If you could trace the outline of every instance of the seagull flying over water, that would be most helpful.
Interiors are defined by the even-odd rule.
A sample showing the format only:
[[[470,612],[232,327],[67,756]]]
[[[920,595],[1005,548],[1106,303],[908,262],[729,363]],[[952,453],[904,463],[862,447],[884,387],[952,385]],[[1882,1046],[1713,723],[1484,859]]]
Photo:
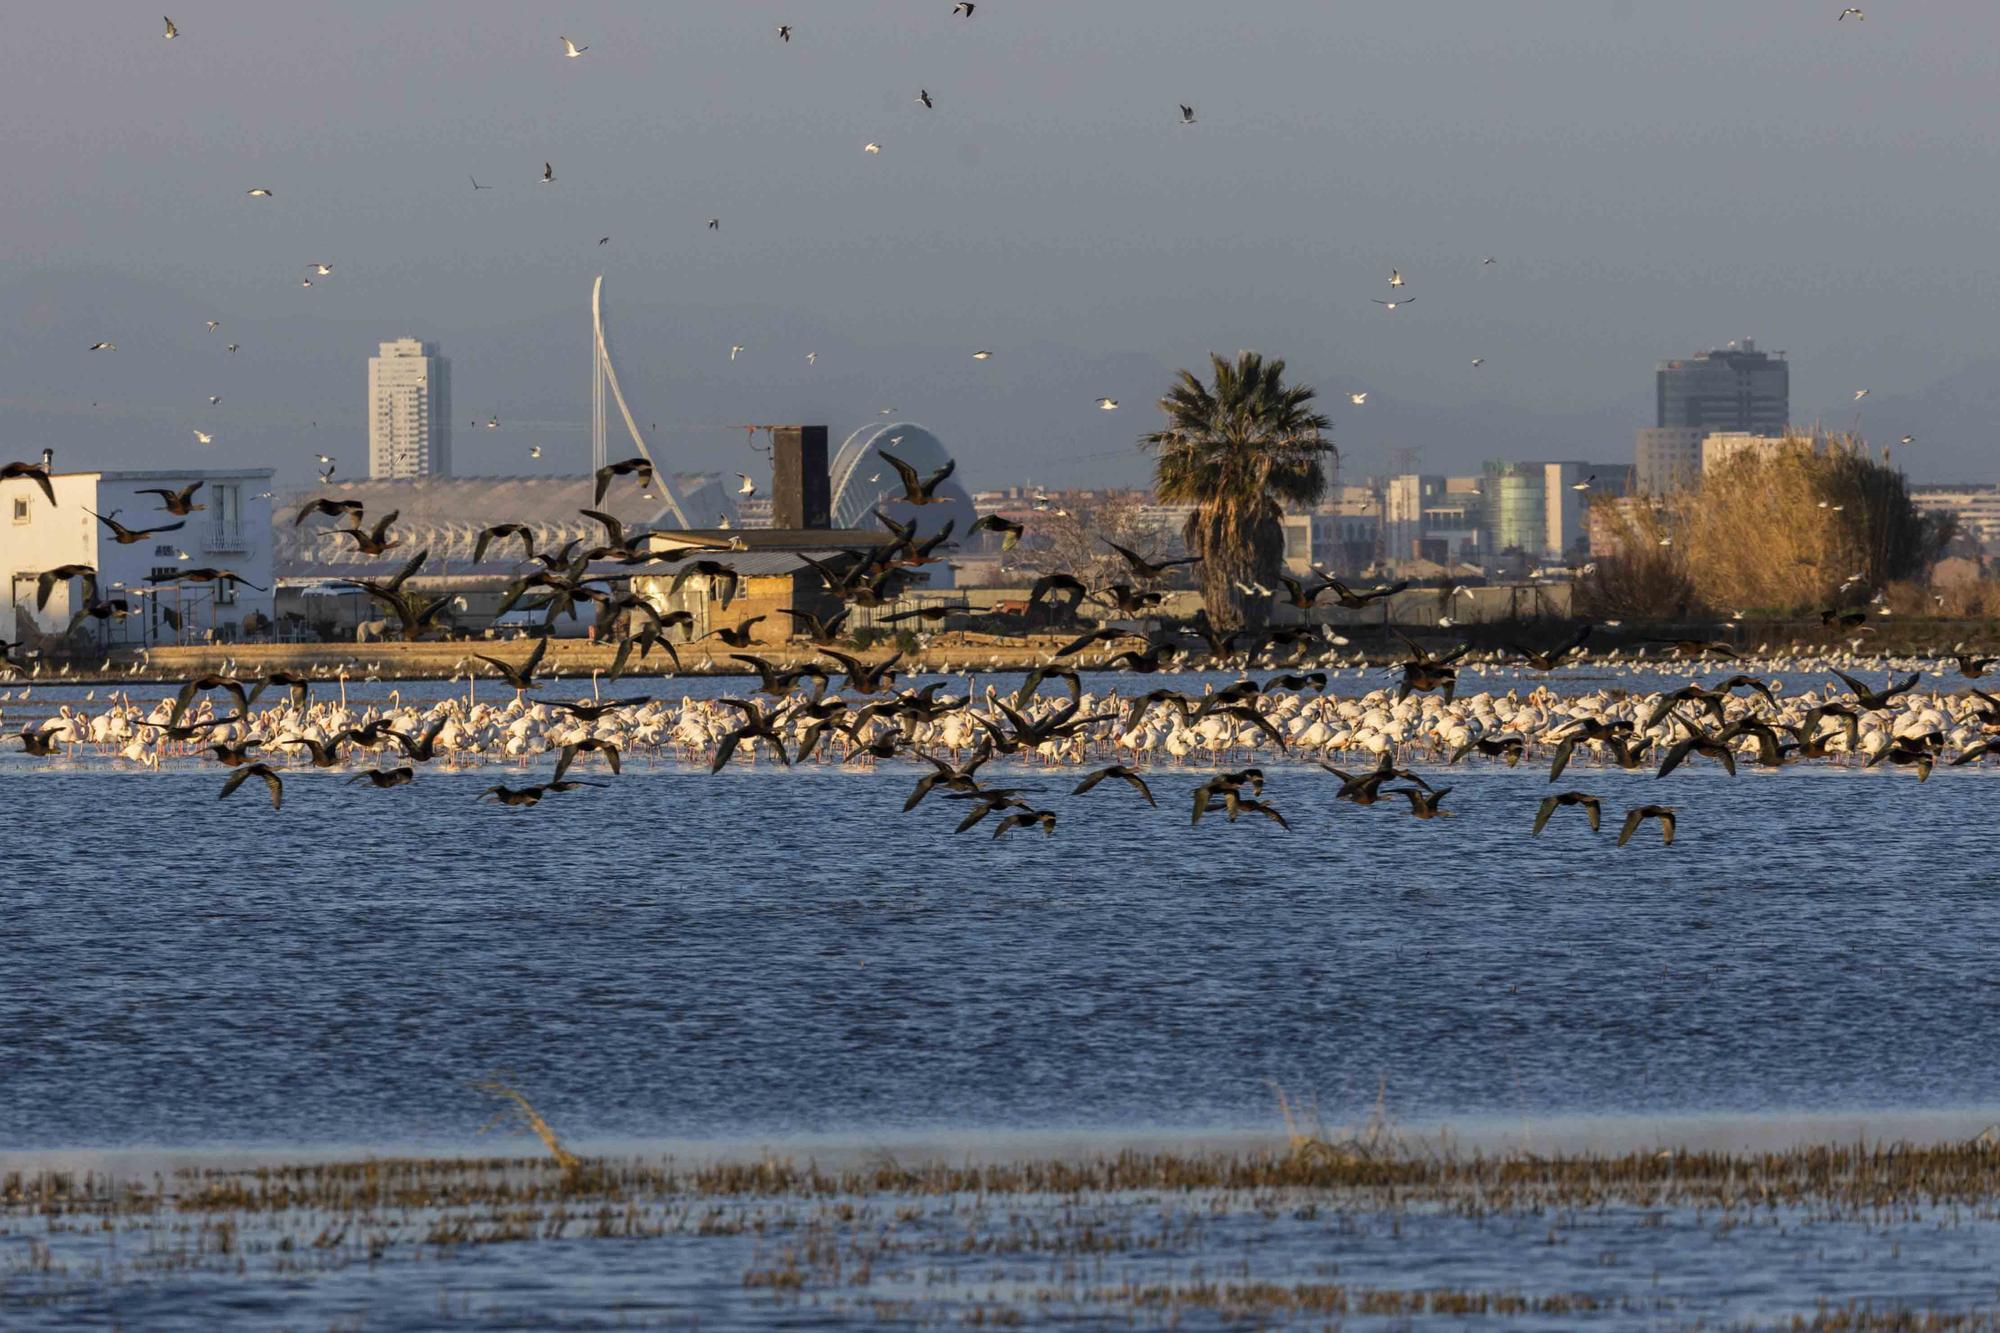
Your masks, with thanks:
[[[1481,357],[1475,357],[1472,361],[1472,367],[1477,368],[1483,366],[1485,362],[1485,358]]]
[[[266,187],[254,187],[245,192],[248,196],[254,198],[265,198],[274,197],[274,191]]]
[[[545,161],[544,171],[541,178],[542,183],[552,183],[554,179],[552,163]]]
[[[973,359],[980,361],[989,360],[992,356],[992,352],[982,349],[973,353]]]
[[[324,262],[315,262],[308,265],[318,276],[330,276],[333,271],[333,264]]]
[[[206,328],[208,332],[215,332],[219,327],[219,321],[211,319],[206,321]]]
[[[777,34],[784,42],[789,43],[793,32],[792,25],[788,24],[780,24],[777,30]]]
[[[737,356],[746,349],[743,345],[732,345],[729,354],[732,362],[737,359]]]
[[[959,0],[953,6],[952,15],[969,18],[973,15],[976,5],[973,0]]]
[[[707,225],[708,229],[713,230],[719,230],[719,218],[709,218]]]
[[[816,364],[816,351],[809,351],[806,355],[809,365]]]
[[[1854,401],[1859,401],[1869,395],[1871,390],[1864,388],[1854,391],[1853,397]]]
[[[736,494],[747,497],[753,495],[756,490],[755,482],[746,474],[738,473],[741,484],[737,489]]]
[[[881,151],[881,145],[877,142],[872,141],[864,145],[864,153],[871,155],[878,155]]]
[[[558,36],[564,50],[565,57],[575,59],[590,48],[586,46],[579,46],[566,36]]]
[[[1392,267],[1389,284],[1393,288],[1399,288],[1405,286],[1406,282],[1398,269]]]
[[[927,109],[934,109],[934,102],[927,90],[921,88],[915,100]]]
[[[469,175],[472,187],[475,191],[495,188],[489,185],[482,185],[478,183],[475,177]]]
[[[93,351],[117,351],[116,344],[108,341],[101,341],[92,344],[88,350]]]
[[[206,445],[213,443],[213,436],[197,429],[193,431],[198,444]]]
[[[210,395],[208,399],[211,406],[218,405],[220,401],[220,395]]]
[[[171,40],[179,35],[177,26],[173,22],[170,17],[164,17],[165,28],[164,37],[167,40]]]
[[[1194,107],[1187,104],[1179,104],[1179,108],[1182,124],[1196,124],[1196,115]]]
[[[1845,7],[1837,17],[1837,21],[1842,21],[1849,16],[1853,16],[1859,21],[1865,21],[1865,14],[1860,7]]]
[[[1408,297],[1391,300],[1374,299],[1374,303],[1382,306],[1388,311],[1394,311],[1398,306],[1413,303],[1415,297]]]
[[[1115,398],[1107,397],[1102,397],[1096,402],[1100,411],[1113,411],[1119,409],[1119,402]]]
[[[1359,392],[1351,392],[1348,396],[1352,405],[1365,405],[1368,395],[1366,391]]]

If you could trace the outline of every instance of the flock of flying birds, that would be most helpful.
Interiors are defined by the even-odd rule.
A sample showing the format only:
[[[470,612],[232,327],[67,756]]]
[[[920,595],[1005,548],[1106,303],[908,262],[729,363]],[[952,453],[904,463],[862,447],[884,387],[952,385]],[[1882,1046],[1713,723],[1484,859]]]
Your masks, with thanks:
[[[1340,642],[1324,626],[1305,622],[1220,634],[1203,619],[1145,633],[1116,624],[1147,616],[1163,597],[1150,586],[1200,557],[1157,560],[1109,542],[1129,577],[1094,588],[1064,572],[1038,578],[1024,612],[1082,629],[1027,678],[1011,702],[940,695],[946,681],[897,690],[900,652],[869,662],[843,634],[851,610],[893,603],[901,575],[943,558],[952,525],[930,537],[878,513],[889,534],[823,559],[808,558],[839,610],[781,609],[821,661],[783,668],[749,652],[760,615],[708,631],[760,679],[756,698],[720,698],[741,720],[714,736],[710,772],[761,751],[788,765],[839,738],[851,760],[911,757],[928,768],[904,808],[911,811],[932,794],[967,803],[961,833],[997,813],[994,836],[1037,826],[1052,834],[1060,815],[1019,786],[986,785],[979,770],[996,755],[1075,761],[1108,738],[1128,736],[1158,710],[1178,718],[1183,733],[1213,722],[1285,754],[1292,744],[1274,723],[1286,696],[1324,698],[1328,673],[1313,669]],[[1584,749],[1628,771],[1654,762],[1661,778],[1697,757],[1735,774],[1739,752],[1765,767],[1846,756],[1910,767],[1924,780],[1949,743],[1942,726],[1881,728],[1877,719],[1917,686],[1917,673],[1880,689],[1836,670],[1850,697],[1816,702],[1803,714],[1779,712],[1772,683],[1746,673],[1653,696],[1530,734],[1485,727],[1464,733],[1448,763],[1476,754],[1514,766],[1537,747],[1551,750],[1551,784]],[[660,550],[601,509],[586,510],[604,539],[542,552],[527,524],[501,523],[480,531],[475,558],[517,540],[528,571],[509,586],[501,610],[525,603],[542,612],[545,628],[589,605],[601,634],[618,645],[608,678],[615,681],[658,649],[677,671],[695,620],[686,610],[663,613],[592,567],[674,566],[673,592],[697,574],[710,580],[725,612],[739,590],[736,571],[712,556],[741,542],[701,542]],[[302,703],[310,678],[279,670],[252,680],[214,673],[186,682],[165,715],[141,724],[181,744],[243,719],[262,690],[284,686]],[[377,716],[327,739],[279,739],[310,751],[314,767],[336,767],[343,747],[395,750],[406,763],[360,772],[349,780],[387,789],[414,781],[416,765],[435,759],[442,715],[414,735]],[[1089,668],[1141,676],[1192,669],[1284,668],[1263,685],[1246,677],[1198,696],[1162,687],[1105,712],[1089,711],[1077,667],[1089,656]],[[1320,761],[1340,782],[1337,799],[1363,806],[1400,795],[1418,820],[1449,817],[1441,787],[1400,763],[1392,745],[1373,768],[1353,773]],[[454,597],[426,598],[408,585],[428,559],[420,550],[387,578],[344,581],[380,604],[409,643],[444,633]],[[1252,766],[1211,776],[1192,791],[1192,817],[1253,815],[1287,829],[1290,824],[1265,792],[1266,770]],[[1395,663],[1394,704],[1432,694],[1450,706],[1469,647],[1437,654],[1404,637],[1407,655]],[[399,548],[393,512],[368,523],[362,501],[318,497],[299,507],[293,526],[324,517],[370,559]],[[567,776],[580,754],[597,752],[618,772],[617,744],[599,734],[567,740],[548,782],[488,788],[481,796],[517,808],[593,783]],[[1358,590],[1323,572],[1310,583],[1286,577],[1279,603],[1309,613],[1324,600],[1359,611],[1403,590],[1403,583]],[[101,515],[114,541],[128,544],[176,530],[201,507],[198,484],[154,491],[172,522],[134,529]],[[282,770],[250,755],[251,744],[222,742],[205,749],[229,769],[223,797],[256,776],[282,805]],[[37,604],[72,578],[84,581],[78,618],[129,614],[121,600],[99,598],[90,566],[66,565],[40,573]],[[520,661],[473,655],[522,697],[543,686],[546,635]],[[2000,699],[1974,690],[1979,741],[1958,740],[1960,765],[2000,751]],[[1584,657],[1588,624],[1558,645],[1510,650],[1527,669],[1549,673]],[[931,752],[918,739],[942,719],[961,713],[977,739],[968,758]],[[951,463],[924,477],[902,458],[877,450],[902,481],[904,504],[933,505]],[[1121,761],[1084,774],[1074,796],[1114,780],[1156,805],[1146,774]],[[1602,801],[1593,793],[1566,789],[1539,802],[1535,835],[1563,808],[1579,808],[1595,831]],[[609,464],[596,474],[595,504],[622,480],[651,487],[653,464],[640,457]],[[1618,843],[1655,819],[1667,844],[1676,836],[1675,807],[1645,803],[1627,810]],[[650,699],[552,704],[584,724],[651,703]],[[46,462],[0,465],[0,482],[35,484],[56,503]],[[1727,643],[1670,640],[1681,658],[1737,657]],[[28,754],[55,755],[59,739],[25,728],[21,742]],[[974,525],[1015,543],[1021,527],[996,514]],[[1968,679],[1983,676],[1996,659],[1959,654],[1956,667]],[[243,581],[228,569],[180,570],[179,580]],[[206,715],[210,690],[233,697],[236,713]],[[886,619],[939,622],[950,612],[926,607]],[[1047,701],[1038,692],[1050,680],[1067,684],[1067,697]],[[1850,612],[1823,616],[1830,632],[1845,630]],[[1104,622],[1084,618],[1086,605],[1101,608]]]
[[[1403,294],[1407,281],[1399,269],[1390,269],[1391,296],[1372,301],[1390,313],[1415,302],[1415,296]],[[314,276],[323,278],[333,274],[334,264],[317,260],[307,266],[308,274],[301,279],[301,287],[312,288]],[[573,60],[583,56],[592,49],[566,35],[557,35],[563,56]],[[952,16],[970,20],[979,6],[972,0],[962,0],[951,7]],[[1190,126],[1199,122],[1195,106],[1188,103],[1177,103],[1180,124]],[[919,88],[914,101],[926,110],[934,109],[936,102],[928,88]],[[275,189],[257,185],[244,191],[252,199],[275,199]],[[545,161],[538,179],[541,184],[552,185],[557,179],[553,161]],[[1117,411],[1121,405],[1116,396],[1104,395],[1095,400],[1099,411]],[[793,24],[780,24],[775,33],[782,42],[790,44],[796,31]],[[335,468],[331,458],[321,455],[322,480],[331,480]],[[883,152],[882,142],[872,139],[862,146],[865,155],[876,156]],[[165,20],[165,36],[169,41],[180,36],[180,30],[169,15]],[[90,344],[90,351],[117,351],[116,342],[104,340]],[[214,443],[214,434],[197,429],[193,431],[198,444],[207,445]],[[730,344],[729,359],[732,363],[748,350],[745,344]],[[991,361],[995,354],[984,348],[972,352],[974,361]],[[473,191],[486,191],[496,187],[468,176]],[[1350,402],[1357,407],[1366,403],[1367,392],[1349,393]],[[708,217],[707,230],[720,231],[721,217]],[[499,429],[500,421],[495,415],[483,423],[489,429]],[[809,350],[805,355],[809,364],[817,364],[818,352]],[[530,447],[530,458],[542,457],[541,446]],[[597,239],[598,246],[608,245],[612,238],[608,234]],[[1487,362],[1484,356],[1472,358],[1475,369]],[[218,321],[209,320],[206,325],[211,333],[219,327]],[[1497,264],[1498,259],[1488,256],[1481,263],[1486,266]],[[240,346],[231,342],[226,349],[234,354]],[[210,396],[211,406],[220,402],[219,396]],[[482,424],[476,417],[470,424],[476,428]]]
[[[1144,674],[1190,666],[1204,652],[1209,666],[1248,665],[1281,650],[1295,669],[1326,645],[1324,631],[1309,625],[1281,626],[1246,635],[1217,635],[1202,620],[1180,630],[1138,634],[1109,625],[1087,629],[1030,676],[1011,704],[998,701],[992,714],[976,712],[971,699],[941,698],[942,680],[918,690],[894,690],[900,653],[871,664],[840,650],[842,625],[852,607],[878,607],[894,600],[900,575],[942,558],[952,525],[928,539],[878,513],[893,540],[846,550],[836,561],[810,561],[842,608],[831,616],[785,607],[796,628],[831,663],[782,669],[745,652],[732,655],[756,671],[770,703],[726,697],[718,703],[741,713],[741,724],[718,739],[709,771],[718,772],[740,751],[763,749],[787,764],[810,755],[829,732],[844,736],[853,754],[881,761],[906,753],[929,767],[903,808],[911,811],[933,792],[968,803],[960,833],[998,813],[994,836],[1037,826],[1052,834],[1059,814],[1025,799],[1027,788],[983,785],[977,773],[993,756],[1040,752],[1116,724],[1128,733],[1155,707],[1177,712],[1183,725],[1216,716],[1256,729],[1283,751],[1287,742],[1260,710],[1260,701],[1277,691],[1325,691],[1326,673],[1294,670],[1261,686],[1247,678],[1198,698],[1165,689],[1145,693],[1124,713],[1084,714],[1080,677],[1060,660],[1130,639],[1137,642],[1103,661],[1103,669]],[[1845,724],[1851,747],[1858,719],[1915,687],[1915,676],[1880,691],[1842,674],[1854,702],[1821,704],[1801,723],[1780,724],[1747,712],[1725,722],[1725,705],[1739,688],[1773,699],[1766,682],[1740,674],[1712,688],[1695,685],[1661,696],[1646,721],[1586,717],[1553,737],[1552,783],[1579,746],[1599,747],[1623,768],[1637,767],[1664,720],[1669,728],[1658,773],[1663,777],[1694,755],[1714,759],[1734,775],[1736,750],[1753,745],[1757,762],[1776,766],[1792,759],[1828,757],[1825,723]],[[493,544],[520,540],[524,563],[536,567],[514,581],[502,601],[502,613],[534,594],[548,627],[583,604],[594,606],[597,627],[618,642],[611,680],[657,649],[681,666],[671,631],[691,633],[693,617],[685,610],[663,614],[641,597],[617,593],[591,565],[677,565],[673,591],[697,574],[714,581],[726,610],[738,580],[732,567],[703,555],[732,546],[683,545],[661,552],[599,508],[581,511],[604,529],[602,543],[538,552],[529,526],[504,522],[480,532],[476,560]],[[1145,587],[1187,560],[1154,561],[1114,544],[1132,577],[1095,590],[1069,574],[1045,574],[1031,590],[1029,613],[1047,604],[1073,624],[1087,600],[1127,619],[1142,615],[1161,598]],[[439,722],[414,737],[375,719],[324,742],[303,740],[318,767],[333,767],[344,744],[371,750],[392,746],[407,763],[350,778],[384,789],[413,781],[414,765],[434,759]],[[1449,787],[1437,787],[1384,752],[1375,768],[1354,774],[1323,763],[1342,783],[1336,798],[1362,805],[1402,795],[1416,819],[1442,818]],[[237,700],[239,719],[266,687],[281,686],[303,696],[309,680],[277,670],[253,682],[211,674],[185,683],[164,722],[150,723],[166,740],[189,741],[231,719],[195,719],[190,708],[207,691],[224,691]],[[407,586],[428,558],[419,551],[388,578],[346,581],[382,606],[408,642],[445,630],[453,597],[425,598]],[[1192,791],[1192,821],[1217,812],[1231,822],[1249,813],[1288,829],[1283,813],[1265,797],[1265,772],[1254,766],[1212,777]],[[365,527],[361,501],[319,498],[297,511],[295,527],[316,516],[346,521],[332,530],[354,541],[357,555],[380,557],[396,547],[393,511]],[[1437,691],[1449,702],[1466,648],[1438,656],[1407,639],[1395,698]],[[566,777],[580,752],[602,751],[616,774],[617,748],[588,737],[564,748],[550,781],[520,788],[497,785],[480,794],[508,806],[531,806],[550,794],[598,784]],[[968,759],[944,758],[915,747],[912,725],[967,710],[984,734]],[[87,565],[44,570],[37,583],[38,606],[67,579],[84,580],[75,622],[131,614],[126,599],[102,597]],[[131,529],[111,515],[95,515],[117,543],[130,544],[180,529],[199,504],[199,482],[180,491],[156,490],[170,523]],[[1403,584],[1358,591],[1323,573],[1314,587],[1286,578],[1284,603],[1308,612],[1323,595],[1356,610],[1399,591]],[[226,743],[207,748],[231,772],[220,794],[227,797],[253,776],[267,784],[274,808],[282,804],[281,771]],[[1913,766],[1925,777],[1944,743],[1934,734],[1897,737],[1869,759]],[[477,657],[522,695],[537,688],[548,641],[543,637],[520,663]],[[1474,752],[1515,765],[1534,742],[1526,736],[1480,735],[1452,753],[1452,764]],[[880,456],[900,475],[908,505],[932,504],[951,463],[926,478],[885,449]],[[1155,796],[1140,770],[1119,762],[1090,772],[1074,787],[1076,796],[1116,779],[1153,806]],[[1574,789],[1541,800],[1532,829],[1538,836],[1557,810],[1575,807],[1598,828],[1600,798]],[[1647,803],[1628,810],[1617,841],[1623,846],[1646,820],[1658,820],[1665,843],[1673,842],[1675,809]],[[597,471],[595,503],[622,477],[653,485],[652,462],[633,457]],[[1589,626],[1553,650],[1518,649],[1527,666],[1549,672],[1582,650]],[[42,463],[0,466],[0,481],[31,481],[55,502],[46,455]],[[555,705],[585,723],[650,701],[618,700]],[[1373,300],[1390,313],[1415,302],[1401,269],[1390,269],[1390,296]],[[709,632],[734,650],[751,647],[753,618]],[[972,528],[999,533],[1005,550],[1019,540],[1021,526],[991,515]],[[174,581],[246,582],[228,569],[182,569]],[[1069,684],[1068,702],[1050,706],[1035,693],[1050,678]],[[857,707],[826,693],[834,675],[844,676],[849,691],[872,700]],[[22,743],[30,754],[55,754],[52,738],[24,729]],[[332,275],[333,263],[314,261],[301,285]],[[591,47],[560,36],[564,57],[580,59]],[[1731,652],[1725,644],[1683,643],[1682,653]],[[938,620],[947,613],[926,608],[887,618]],[[1180,123],[1198,123],[1194,105],[1180,103]],[[1985,661],[1960,659],[1966,675],[1981,675]],[[978,5],[962,0],[951,13],[969,20]],[[1709,714],[1710,728],[1680,710],[1685,704]],[[253,199],[273,199],[275,190],[260,185],[245,192]],[[332,480],[335,460],[321,453],[322,480]],[[915,100],[928,111],[936,102],[925,87]],[[555,183],[553,162],[544,162],[540,182]],[[1985,753],[1984,743],[1961,754],[1960,763]],[[1104,395],[1098,409],[1117,411],[1119,400]],[[784,23],[776,36],[790,44],[795,28]],[[870,140],[862,151],[878,156],[882,143]],[[0,642],[0,660],[13,652],[18,646]],[[1348,400],[1361,407],[1369,394],[1357,391]],[[1866,17],[1850,6],[1839,19]],[[116,351],[107,339],[89,350]],[[165,37],[181,35],[169,17]],[[731,361],[747,349],[731,345]]]

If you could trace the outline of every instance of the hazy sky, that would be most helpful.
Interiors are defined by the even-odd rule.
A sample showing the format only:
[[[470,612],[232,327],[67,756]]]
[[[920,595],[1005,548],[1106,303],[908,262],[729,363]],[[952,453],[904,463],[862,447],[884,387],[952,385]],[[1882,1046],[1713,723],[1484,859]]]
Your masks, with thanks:
[[[1650,423],[1654,361],[1746,335],[1791,354],[1795,417],[1853,425],[1852,390],[1872,389],[1859,424],[1879,438],[1916,430],[1915,476],[1992,479],[1995,164],[2000,5],[1883,0],[1859,23],[1819,0],[1275,3],[1178,0],[982,0],[968,21],[945,0],[716,0],[712,3],[168,3],[182,36],[168,43],[155,5],[14,1],[0,48],[0,433],[10,458],[53,444],[69,465],[269,460],[297,478],[320,448],[365,471],[364,360],[380,338],[439,337],[453,361],[460,471],[580,470],[588,461],[588,284],[605,272],[622,380],[669,462],[747,466],[739,422],[823,420],[840,436],[890,406],[938,431],[972,484],[1138,479],[1145,462],[1133,446],[1172,367],[1255,346],[1321,387],[1351,474],[1379,468],[1399,445],[1446,471],[1495,455],[1629,459],[1632,428]],[[1390,315],[1375,304],[1394,265],[1418,300]],[[591,48],[565,60],[558,33]],[[317,259],[336,273],[299,286]]]

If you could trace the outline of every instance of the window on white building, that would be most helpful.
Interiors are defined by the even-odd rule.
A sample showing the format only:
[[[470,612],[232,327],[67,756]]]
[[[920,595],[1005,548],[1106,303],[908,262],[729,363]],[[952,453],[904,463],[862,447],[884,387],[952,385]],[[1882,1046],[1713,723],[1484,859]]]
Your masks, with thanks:
[[[16,498],[13,502],[13,522],[17,524],[24,524],[30,522],[30,501],[26,498]]]

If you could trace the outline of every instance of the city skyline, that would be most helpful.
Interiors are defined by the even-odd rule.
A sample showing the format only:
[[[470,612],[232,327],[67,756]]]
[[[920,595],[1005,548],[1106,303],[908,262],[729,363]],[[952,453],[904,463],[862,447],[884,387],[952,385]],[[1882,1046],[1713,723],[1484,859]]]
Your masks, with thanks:
[[[1611,457],[1648,418],[1646,368],[1662,357],[1747,336],[1792,352],[1796,422],[1855,426],[1877,437],[1919,436],[1905,463],[1920,480],[1985,478],[1984,217],[1992,204],[1977,116],[2000,16],[1962,4],[1836,27],[1817,5],[1546,5],[1524,13],[1457,13],[1441,33],[1385,12],[1271,15],[1253,30],[1187,5],[1094,7],[1046,42],[1051,6],[1022,1],[979,11],[979,40],[881,4],[816,17],[779,43],[780,5],[665,13],[632,5],[585,5],[561,22],[588,32],[589,55],[566,62],[533,7],[501,3],[475,32],[442,13],[365,6],[301,55],[285,17],[230,3],[187,12],[170,47],[140,13],[26,5],[15,11],[0,100],[21,122],[73,102],[65,123],[23,145],[6,205],[5,351],[21,378],[0,404],[0,423],[18,443],[117,467],[203,429],[219,463],[271,462],[294,479],[325,440],[359,473],[366,426],[347,379],[352,346],[404,332],[454,348],[461,416],[500,417],[457,465],[481,473],[575,470],[588,449],[588,348],[578,329],[590,275],[608,272],[635,410],[658,419],[676,467],[741,463],[741,421],[823,420],[841,435],[891,405],[1001,476],[1081,483],[1133,479],[1145,466],[1135,442],[1172,370],[1241,345],[1263,348],[1323,391],[1351,471],[1382,471],[1395,449],[1420,449],[1425,471],[1461,469],[1489,456]],[[190,103],[188,120],[259,110],[240,142],[219,145],[133,110],[167,98]],[[1817,96],[1830,76],[1865,88],[1866,111],[1830,131]],[[1395,266],[1421,299],[1389,316],[1373,303]],[[1863,242],[1902,257],[1851,273],[1844,256]],[[86,139],[103,169],[80,181],[65,163]],[[517,86],[551,109],[539,123],[507,105]],[[69,50],[60,90],[35,50]],[[1174,184],[1196,171],[1215,189],[1181,200]],[[869,218],[863,229],[815,227],[815,216]]]

